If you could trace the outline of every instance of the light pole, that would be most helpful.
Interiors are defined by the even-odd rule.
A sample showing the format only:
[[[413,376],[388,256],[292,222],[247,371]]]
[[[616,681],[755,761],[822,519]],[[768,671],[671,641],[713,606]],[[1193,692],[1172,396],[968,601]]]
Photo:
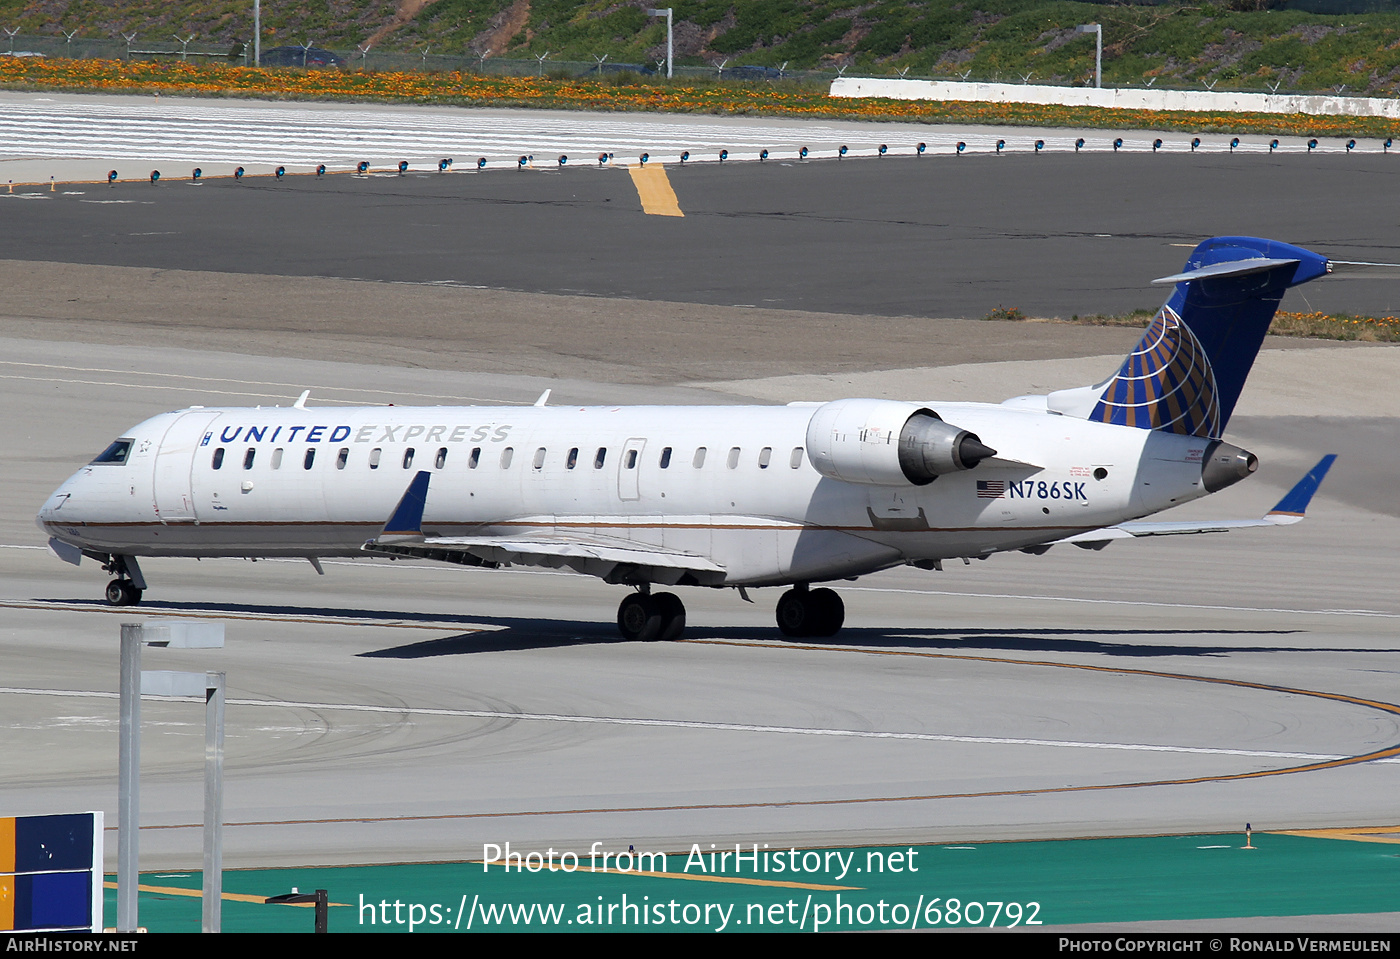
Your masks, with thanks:
[[[203,932],[218,932],[221,924],[222,866],[222,789],[224,701],[225,677],[223,673],[190,673],[141,670],[141,650],[144,645],[159,645],[174,648],[223,648],[224,624],[191,620],[121,624],[119,719],[118,873],[118,932],[135,932],[138,927],[140,711],[142,694],[173,696],[191,695],[204,697],[206,705]]]
[[[666,70],[666,75],[669,80],[673,75],[673,9],[669,7],[662,9],[648,9],[647,14],[652,17],[665,16],[667,29]]]
[[[254,51],[253,58],[255,67],[260,67],[260,40],[261,36],[260,21],[260,0],[254,0]]]
[[[1095,89],[1101,88],[1102,35],[1102,28],[1101,24],[1096,23],[1076,26],[1075,34],[1086,33],[1094,33],[1096,37]]]

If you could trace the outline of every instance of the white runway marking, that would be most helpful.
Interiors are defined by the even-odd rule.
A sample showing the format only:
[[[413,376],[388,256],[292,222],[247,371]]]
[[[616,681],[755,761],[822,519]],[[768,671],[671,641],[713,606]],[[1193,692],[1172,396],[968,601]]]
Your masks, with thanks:
[[[119,382],[83,380],[55,376],[49,377],[14,374],[0,374],[0,379],[34,380],[40,382],[52,382],[118,386],[123,388],[172,389],[223,395],[281,398],[280,394],[253,393],[210,388],[210,383],[226,383],[244,386],[284,387],[292,391],[293,398],[306,388],[312,389],[312,401],[347,403],[356,401],[327,398],[327,394],[350,393],[361,395],[380,395],[393,398],[408,397],[436,400],[468,401],[473,403],[502,404],[505,400],[465,396],[416,393],[398,390],[381,390],[369,388],[352,388],[252,380],[148,371],[77,367],[52,364],[0,360],[0,366],[18,367],[74,373],[109,374],[121,376],[143,377],[182,381],[184,385],[174,386]]]
[[[1006,129],[932,125],[608,113],[273,103],[110,97],[102,100],[7,97],[0,119],[0,140],[6,157],[128,159],[179,162],[349,167],[362,160],[381,165],[407,159],[415,170],[436,169],[438,159],[449,156],[463,169],[483,155],[497,168],[504,164],[513,169],[520,155],[533,156],[536,165],[554,167],[561,153],[579,165],[596,165],[598,153],[614,154],[614,164],[647,152],[655,161],[676,162],[685,150],[697,161],[715,162],[722,148],[735,160],[756,160],[761,149],[771,150],[771,159],[793,159],[804,145],[814,157],[835,157],[840,146],[848,146],[848,156],[874,156],[884,142],[892,155],[913,155],[916,142],[927,141],[930,154],[951,156],[961,140],[969,153],[995,153],[1000,139],[1006,152],[1033,153],[1038,139],[1049,152],[1073,152],[1082,136],[1084,152],[1113,152],[1115,139],[1122,138],[1118,152],[1152,152],[1156,134],[1146,132]],[[1190,153],[1191,134],[1163,134],[1161,152]],[[1234,152],[1269,153],[1268,137],[1243,137]],[[1203,137],[1200,152],[1229,152],[1228,136]],[[1278,152],[1306,153],[1305,138],[1282,138]],[[1344,152],[1344,140],[1320,140],[1316,152]]]
[[[1001,745],[1230,756],[1320,762],[1348,758],[1342,755],[1151,744],[1064,741],[1006,737],[983,737],[922,733],[635,718],[422,707],[265,700],[227,699],[227,706],[268,707],[308,710],[328,710],[386,714],[398,716],[414,715],[478,719],[669,728],[771,734],[992,745]],[[118,693],[99,691],[55,690],[0,687],[0,694],[85,698],[117,699]],[[195,697],[142,697],[154,701],[204,701]],[[1377,762],[1400,762],[1400,759],[1384,759]]]

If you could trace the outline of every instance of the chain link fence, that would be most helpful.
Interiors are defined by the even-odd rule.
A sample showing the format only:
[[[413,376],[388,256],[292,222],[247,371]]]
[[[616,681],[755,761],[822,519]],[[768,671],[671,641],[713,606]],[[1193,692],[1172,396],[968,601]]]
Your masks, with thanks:
[[[391,72],[469,73],[488,76],[607,77],[618,79],[629,72],[639,79],[665,77],[665,62],[634,63],[616,62],[606,58],[583,61],[496,58],[473,55],[445,55],[428,52],[330,49],[307,45],[264,46],[261,52],[264,68],[321,68]],[[114,39],[9,34],[7,30],[0,37],[0,55],[53,57],[57,58],[213,62],[244,66],[253,64],[252,43],[227,45],[200,43],[174,36],[164,40],[129,35]],[[848,70],[794,70],[756,65],[722,63],[710,65],[674,65],[674,78],[696,80],[703,79],[753,83],[788,81],[809,85],[828,85]],[[883,73],[867,69],[850,75],[863,77],[1003,83],[1030,82],[1038,86],[1083,87],[1087,83],[1008,75],[976,76],[969,74],[919,76],[891,69]],[[1223,84],[1178,86],[1183,90],[1209,89],[1218,92],[1267,92],[1267,86],[1230,86]],[[1286,94],[1336,95],[1339,91],[1287,88]],[[1123,89],[1151,86],[1145,82],[1118,84]]]
[[[665,76],[665,62],[635,63],[615,62],[609,59],[577,61],[531,58],[517,59],[435,54],[428,52],[330,49],[309,45],[264,46],[261,52],[265,68],[335,67],[340,69],[392,72],[456,72],[504,76],[543,76],[560,77],[613,76],[628,72],[641,76]],[[134,36],[117,39],[94,39],[8,34],[0,37],[0,55],[123,60],[180,60],[252,65],[252,44],[215,45],[172,37],[163,40]],[[783,79],[828,82],[839,74],[834,70],[806,71],[724,63],[711,66],[674,65],[674,77],[764,81]],[[325,54],[335,58],[327,65]]]

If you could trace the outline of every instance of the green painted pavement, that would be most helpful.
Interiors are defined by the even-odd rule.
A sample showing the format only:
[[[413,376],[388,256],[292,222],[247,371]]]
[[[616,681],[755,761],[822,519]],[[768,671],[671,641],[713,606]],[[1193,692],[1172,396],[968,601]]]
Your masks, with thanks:
[[[573,872],[483,870],[480,862],[232,871],[224,873],[224,894],[263,896],[326,888],[331,898],[331,932],[474,931],[735,931],[989,926],[994,917],[998,927],[1037,918],[1043,925],[1400,911],[1400,845],[1264,834],[1246,851],[1239,835],[1220,835],[805,850],[760,849],[756,871],[750,845],[736,870],[732,845],[726,858],[669,853],[665,871],[684,878],[641,876],[602,870],[603,860],[581,855]],[[144,891],[140,897],[141,924],[153,932],[198,932],[200,925],[200,873],[143,873],[142,886],[189,888],[196,896]],[[313,910],[225,899],[222,928],[228,932],[312,931]],[[115,915],[115,889],[107,889],[107,922]],[[705,881],[707,877],[750,882]]]

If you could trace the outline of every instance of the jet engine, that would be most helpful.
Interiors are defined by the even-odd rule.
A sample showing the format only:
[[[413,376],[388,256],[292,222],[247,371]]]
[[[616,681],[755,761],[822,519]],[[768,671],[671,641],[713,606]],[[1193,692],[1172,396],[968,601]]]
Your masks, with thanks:
[[[1215,439],[1208,446],[1202,459],[1202,485],[1210,494],[1225,488],[1247,477],[1257,470],[1259,460],[1253,453]]]
[[[927,485],[941,475],[973,468],[982,460],[997,454],[974,434],[946,423],[932,410],[901,402],[870,399],[847,399],[824,404],[814,412],[806,432],[807,454],[815,469],[824,476],[848,482],[882,486]]]

